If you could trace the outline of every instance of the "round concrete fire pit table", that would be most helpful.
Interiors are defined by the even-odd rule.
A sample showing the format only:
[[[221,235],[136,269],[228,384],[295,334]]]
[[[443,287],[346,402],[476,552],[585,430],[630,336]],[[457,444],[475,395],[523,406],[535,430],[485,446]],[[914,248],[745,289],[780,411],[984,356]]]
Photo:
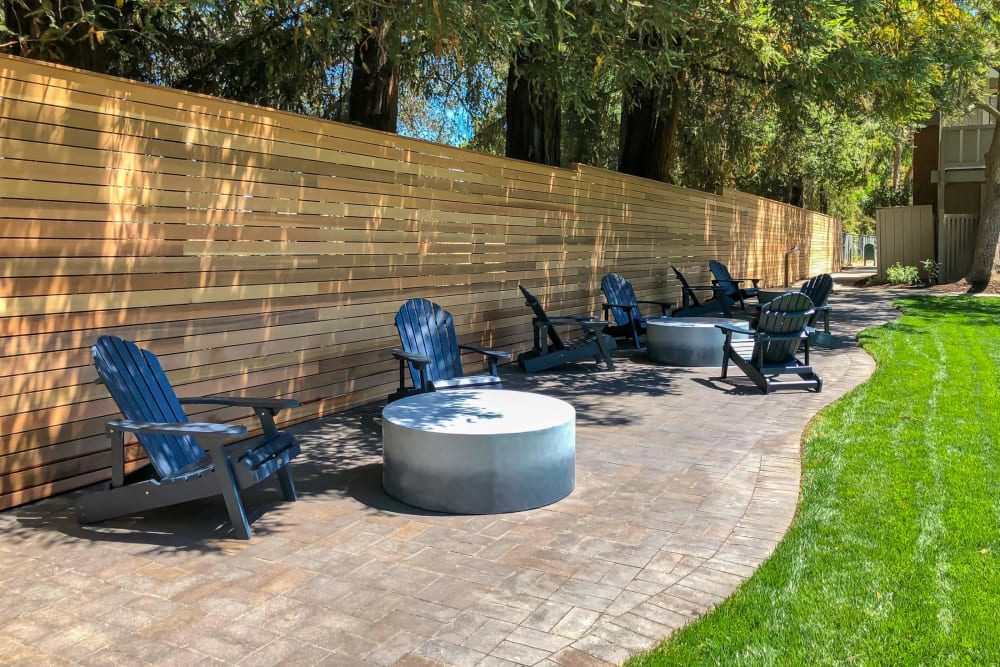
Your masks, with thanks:
[[[659,363],[677,366],[721,366],[722,350],[725,335],[715,324],[728,323],[745,328],[749,325],[745,320],[725,318],[705,317],[678,317],[674,318],[654,318],[647,320],[647,347],[650,358]],[[734,339],[749,338],[743,334],[733,334]]]
[[[456,390],[421,394],[395,401],[383,409],[383,486],[389,495],[407,504],[435,511],[464,514],[485,514],[514,512],[550,504],[567,496],[575,487],[575,409],[564,401],[544,395],[506,390]]]

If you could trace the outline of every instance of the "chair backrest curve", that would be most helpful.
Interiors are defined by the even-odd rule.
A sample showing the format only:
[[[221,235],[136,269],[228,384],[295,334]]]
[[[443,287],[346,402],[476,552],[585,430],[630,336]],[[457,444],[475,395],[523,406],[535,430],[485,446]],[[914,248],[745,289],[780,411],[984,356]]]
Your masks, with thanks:
[[[812,301],[806,295],[799,292],[789,292],[774,299],[762,309],[756,329],[759,333],[770,334],[801,334],[815,312]],[[785,363],[794,359],[801,342],[801,337],[793,337],[785,340],[771,340],[758,342],[764,364]]]
[[[428,381],[447,380],[463,376],[459,349],[452,315],[438,305],[422,298],[417,298],[406,301],[395,316],[395,323],[404,351],[430,357],[433,362],[427,367]],[[415,386],[421,386],[416,367],[410,364],[410,372]]]
[[[93,359],[99,375],[126,419],[134,421],[170,423],[185,423],[189,421],[157,358],[153,353],[141,349],[132,342],[113,336],[101,336],[92,348]],[[190,437],[156,434],[140,434],[139,440],[158,475],[165,478],[205,456],[204,451]]]
[[[709,260],[709,268],[715,279],[726,291],[726,295],[735,300],[739,300],[740,289],[738,284],[733,281],[731,274],[726,265],[716,260]]]
[[[611,313],[617,325],[621,326],[628,325],[632,320],[641,318],[636,297],[631,283],[618,274],[608,273],[602,279],[601,286],[608,303],[632,306],[628,310],[621,308],[612,308]]]

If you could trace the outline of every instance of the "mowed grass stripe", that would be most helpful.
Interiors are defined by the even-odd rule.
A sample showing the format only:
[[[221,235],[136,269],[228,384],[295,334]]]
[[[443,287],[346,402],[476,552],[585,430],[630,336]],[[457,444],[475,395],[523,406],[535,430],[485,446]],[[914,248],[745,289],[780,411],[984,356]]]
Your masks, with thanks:
[[[1000,593],[1000,464],[996,443],[1000,435],[998,389],[1000,354],[1000,299],[920,296],[900,300],[903,318],[865,332],[858,338],[879,364],[871,380],[823,411],[806,434],[803,453],[803,491],[797,517],[773,556],[727,601],[652,652],[634,658],[628,665],[827,665],[1000,664],[1000,632],[996,631]]]

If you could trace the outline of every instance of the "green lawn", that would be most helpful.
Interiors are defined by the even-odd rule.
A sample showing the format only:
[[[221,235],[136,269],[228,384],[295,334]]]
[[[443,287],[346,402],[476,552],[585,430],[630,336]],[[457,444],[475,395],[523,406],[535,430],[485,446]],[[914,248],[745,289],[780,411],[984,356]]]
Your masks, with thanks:
[[[898,302],[905,316],[896,322],[864,332],[859,339],[879,365],[871,380],[823,411],[806,434],[803,456],[803,486],[798,515],[775,553],[728,601],[648,654],[634,658],[628,665],[959,665],[1000,664],[1000,402],[997,395],[1000,360],[1000,299],[913,297]]]

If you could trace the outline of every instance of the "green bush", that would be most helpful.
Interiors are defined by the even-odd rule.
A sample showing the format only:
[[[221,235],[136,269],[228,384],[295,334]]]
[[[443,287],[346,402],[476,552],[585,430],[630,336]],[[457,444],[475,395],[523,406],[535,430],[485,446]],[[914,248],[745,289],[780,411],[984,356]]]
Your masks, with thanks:
[[[904,266],[897,262],[892,266],[887,268],[887,278],[889,283],[893,285],[911,285],[916,284],[919,280],[919,276],[918,269],[914,266]]]
[[[927,285],[937,285],[940,277],[941,263],[931,259],[925,259],[920,263],[923,265],[927,279]]]

